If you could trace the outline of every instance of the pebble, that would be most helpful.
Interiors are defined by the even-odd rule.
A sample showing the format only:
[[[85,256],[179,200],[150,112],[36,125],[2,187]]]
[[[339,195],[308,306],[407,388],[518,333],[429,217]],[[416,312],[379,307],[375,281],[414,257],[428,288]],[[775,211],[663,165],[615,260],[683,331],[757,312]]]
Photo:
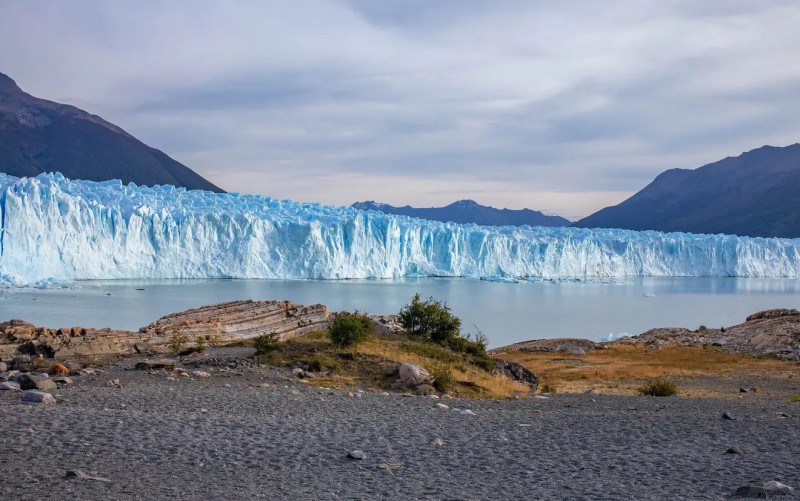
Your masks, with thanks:
[[[203,378],[208,378],[210,377],[210,373],[204,371],[196,370],[191,372],[191,374],[196,377]]]
[[[89,480],[105,482],[111,482],[111,480],[106,478],[90,475],[81,470],[68,470],[65,475],[65,478],[76,478],[85,480]]]
[[[402,468],[403,464],[401,463],[381,463],[377,465],[377,469],[389,470]]]
[[[362,460],[366,459],[366,455],[363,451],[359,450],[354,450],[349,452],[348,457],[352,459],[358,460]]]
[[[447,405],[443,403],[437,403],[436,406],[436,408],[447,410],[451,408]]]
[[[475,415],[475,413],[469,409],[465,409],[460,412],[461,415]]]
[[[722,419],[725,420],[735,420],[735,417],[731,414],[728,412],[724,412],[722,415]]]
[[[38,404],[51,405],[56,403],[55,398],[50,394],[46,392],[33,390],[27,390],[22,393],[22,402],[30,404]]]
[[[73,384],[73,379],[69,377],[55,377],[57,378],[53,378],[53,381],[58,384],[68,385],[69,384]]]
[[[744,453],[743,452],[740,448],[736,447],[731,447],[726,450],[726,454],[736,454],[741,455]]]
[[[432,445],[435,446],[442,446],[444,445],[444,441],[440,438],[436,438],[432,441]]]

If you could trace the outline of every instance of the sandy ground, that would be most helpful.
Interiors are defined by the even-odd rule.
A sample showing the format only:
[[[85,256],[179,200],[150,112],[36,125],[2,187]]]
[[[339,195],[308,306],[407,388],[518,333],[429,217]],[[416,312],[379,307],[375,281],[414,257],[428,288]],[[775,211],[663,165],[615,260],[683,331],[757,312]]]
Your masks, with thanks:
[[[321,388],[297,382],[284,370],[263,367],[237,368],[224,373],[214,366],[209,379],[183,378],[132,369],[133,359],[109,366],[103,374],[75,377],[75,384],[51,391],[59,403],[49,406],[21,404],[19,393],[0,391],[0,499],[383,499],[724,499],[739,486],[777,480],[796,488],[796,493],[781,498],[797,500],[800,489],[800,406],[774,396],[792,391],[789,387],[738,395],[738,384],[730,383],[731,398],[633,397],[584,394],[510,400],[462,400],[404,396]],[[109,481],[65,477],[66,471],[78,469]],[[354,448],[365,452],[366,459],[358,461],[346,457]],[[744,454],[725,454],[728,447],[739,447]],[[733,421],[720,418],[725,410],[736,416]],[[453,408],[470,409],[475,415],[465,415]],[[449,405],[451,410],[438,409],[437,402]],[[120,388],[109,384],[119,378]]]

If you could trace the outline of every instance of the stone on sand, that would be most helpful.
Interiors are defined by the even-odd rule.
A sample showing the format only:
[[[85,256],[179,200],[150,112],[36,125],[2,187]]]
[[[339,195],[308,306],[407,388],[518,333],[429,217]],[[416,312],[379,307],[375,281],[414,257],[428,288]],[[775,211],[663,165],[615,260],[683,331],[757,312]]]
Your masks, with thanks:
[[[789,494],[795,491],[792,487],[777,481],[773,480],[767,482],[762,485],[763,489],[769,493],[778,494],[778,493],[785,494]]]
[[[744,498],[763,499],[767,499],[767,494],[766,490],[762,487],[758,486],[751,486],[742,486],[736,489],[736,490],[732,495],[732,497],[737,498]]]
[[[22,393],[22,402],[30,404],[40,404],[51,405],[56,403],[55,398],[50,394],[46,392],[33,390],[27,390]]]
[[[431,375],[425,368],[416,364],[408,363],[403,363],[398,367],[398,372],[401,382],[415,387],[420,385],[433,383],[434,378]]]
[[[358,460],[362,460],[366,459],[366,455],[363,451],[359,450],[354,450],[349,452],[348,457],[352,459]]]

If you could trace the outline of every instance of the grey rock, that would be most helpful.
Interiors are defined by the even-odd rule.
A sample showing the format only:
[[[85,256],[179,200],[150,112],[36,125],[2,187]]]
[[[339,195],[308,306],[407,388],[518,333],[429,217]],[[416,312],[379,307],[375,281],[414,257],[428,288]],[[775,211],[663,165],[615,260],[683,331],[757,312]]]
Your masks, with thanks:
[[[349,452],[348,457],[352,459],[358,460],[362,460],[366,459],[366,455],[363,451],[359,450],[354,450]]]
[[[494,359],[495,368],[495,372],[505,377],[528,385],[532,390],[536,390],[538,383],[538,378],[535,373],[534,373],[520,364],[513,362],[500,359]]]
[[[767,498],[767,494],[766,490],[762,487],[758,486],[740,486],[732,495],[732,497],[739,498],[746,498],[765,499]]]
[[[469,409],[464,409],[466,410],[461,410],[460,413],[462,415],[469,415],[474,416],[475,414],[473,411]]]
[[[38,404],[51,405],[56,403],[55,398],[50,394],[46,392],[39,391],[33,390],[29,390],[22,393],[22,402],[29,404]]]
[[[404,383],[415,387],[424,384],[432,384],[434,379],[431,375],[425,368],[416,364],[408,363],[403,363],[398,368],[399,379]]]
[[[147,360],[138,362],[135,366],[136,370],[157,370],[161,369],[168,370],[173,370],[175,367],[175,361],[168,359],[156,359],[152,360]]]
[[[771,494],[790,494],[795,491],[793,488],[787,485],[777,481],[773,480],[765,483],[762,486],[764,490]]]
[[[73,384],[73,379],[69,377],[57,377],[52,379],[52,381],[58,384],[62,385],[66,385]]]
[[[8,367],[6,363],[4,362],[0,362],[0,373],[4,372],[8,370]]]
[[[436,391],[434,387],[430,385],[426,384],[422,384],[417,387],[415,391],[416,394],[422,396],[426,396],[433,395]]]
[[[739,392],[742,393],[753,393],[757,391],[758,390],[754,387],[740,387]]]
[[[743,452],[740,448],[736,447],[731,447],[726,450],[726,454],[736,454],[741,455],[744,453]]]
[[[19,383],[21,390],[43,390],[56,389],[58,385],[50,379],[40,376],[32,376],[28,374],[22,374],[17,377],[16,383]]]
[[[730,413],[726,411],[727,412],[723,412],[722,417],[723,420],[735,420],[735,417]]]
[[[10,382],[1,382],[0,385],[0,391],[21,391],[20,385],[18,383],[8,381]]]

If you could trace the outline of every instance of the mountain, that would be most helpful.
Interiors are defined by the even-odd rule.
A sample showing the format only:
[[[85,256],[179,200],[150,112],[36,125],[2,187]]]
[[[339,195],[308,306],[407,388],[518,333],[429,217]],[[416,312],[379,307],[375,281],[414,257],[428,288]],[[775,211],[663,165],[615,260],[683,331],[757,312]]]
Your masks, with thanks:
[[[766,146],[695,169],[672,169],[661,174],[642,190],[620,204],[603,209],[575,223],[578,227],[671,231],[699,233],[723,233],[744,236],[800,238],[800,143],[784,147]]]
[[[523,225],[553,227],[569,226],[572,222],[560,216],[549,216],[537,211],[526,209],[519,210],[499,209],[481,205],[471,200],[461,200],[444,207],[434,208],[416,208],[409,206],[397,207],[372,201],[358,202],[354,203],[353,207],[363,210],[375,210],[390,214],[404,215],[424,219],[464,224],[473,223],[480,225],[502,226],[511,225],[519,226]]]
[[[166,184],[218,192],[222,190],[193,171],[157,149],[151,148],[116,126],[95,115],[90,114],[73,106],[61,104],[34,97],[22,91],[12,79],[0,72],[0,171],[18,177],[32,177],[44,172],[60,172],[68,178],[99,181],[113,179],[144,185]]]

